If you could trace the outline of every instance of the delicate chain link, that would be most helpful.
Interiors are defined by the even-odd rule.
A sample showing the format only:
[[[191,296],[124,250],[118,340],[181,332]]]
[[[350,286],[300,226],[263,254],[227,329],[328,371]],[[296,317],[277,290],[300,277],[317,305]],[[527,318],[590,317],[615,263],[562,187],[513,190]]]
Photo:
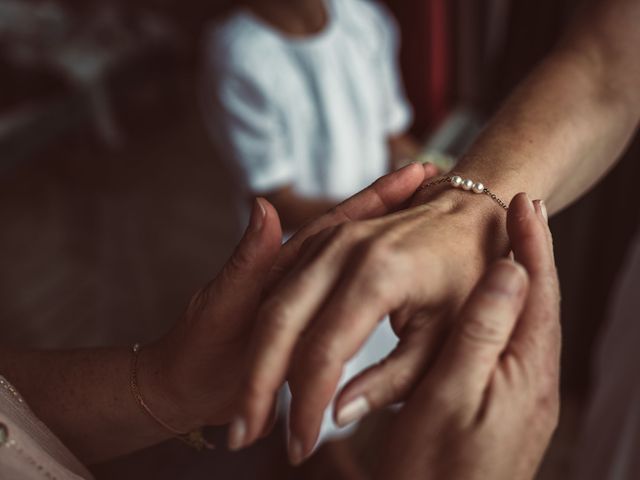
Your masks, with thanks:
[[[439,179],[435,181],[424,184],[419,187],[417,191],[421,191],[431,187],[443,184],[452,182],[453,176],[447,176]],[[489,197],[499,205],[503,209],[508,212],[509,206],[499,197],[493,192],[489,189],[485,187],[483,190],[483,194],[487,195]]]
[[[215,448],[215,446],[207,442],[203,434],[202,429],[198,429],[191,432],[183,432],[176,429],[171,426],[155,415],[145,401],[140,391],[138,380],[138,362],[141,349],[140,344],[135,344],[132,349],[131,367],[130,386],[132,394],[136,401],[143,411],[146,414],[159,425],[172,434],[184,443],[198,450],[209,449]]]

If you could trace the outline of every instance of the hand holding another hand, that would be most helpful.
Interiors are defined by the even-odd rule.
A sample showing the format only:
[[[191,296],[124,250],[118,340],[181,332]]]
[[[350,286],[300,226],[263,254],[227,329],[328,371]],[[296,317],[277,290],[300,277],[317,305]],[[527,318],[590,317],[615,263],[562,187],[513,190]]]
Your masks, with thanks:
[[[303,229],[289,243],[286,249],[281,251],[281,228],[277,213],[267,200],[257,199],[253,209],[250,224],[235,252],[217,277],[193,297],[182,318],[167,335],[142,350],[139,362],[139,378],[141,393],[155,414],[177,430],[187,432],[208,425],[223,425],[230,422],[242,397],[243,381],[247,376],[251,351],[251,341],[256,329],[256,318],[265,285],[270,277],[276,277],[292,263],[306,238],[321,229],[352,220],[361,220],[388,214],[406,205],[426,176],[434,174],[431,168],[413,165],[386,176]],[[259,435],[269,428],[269,420],[273,417],[276,388],[270,398],[266,421]]]
[[[383,362],[358,375],[340,392],[336,401],[337,423],[341,425],[357,420],[369,412],[404,400],[432,363],[443,339],[455,323],[456,315],[489,263],[509,252],[504,212],[489,199],[452,189],[435,189],[418,194],[409,208],[384,216],[344,219],[353,221],[323,223],[321,217],[283,248],[284,268],[276,268],[285,273],[260,308],[254,344],[255,348],[243,397],[244,403],[232,430],[231,445],[235,448],[251,444],[265,428],[276,392],[287,379],[292,392],[290,455],[293,463],[298,463],[311,453],[317,439],[324,411],[333,398],[345,364],[357,352],[387,313],[400,342],[394,352]]]
[[[559,359],[560,347],[559,292],[550,236],[540,202],[534,206],[523,193],[511,203],[509,215],[509,232],[517,264],[503,259],[492,266],[478,284],[463,308],[456,326],[447,339],[433,366],[404,405],[393,428],[379,474],[380,479],[409,480],[433,478],[461,479],[526,480],[533,478],[556,425],[559,408]]]

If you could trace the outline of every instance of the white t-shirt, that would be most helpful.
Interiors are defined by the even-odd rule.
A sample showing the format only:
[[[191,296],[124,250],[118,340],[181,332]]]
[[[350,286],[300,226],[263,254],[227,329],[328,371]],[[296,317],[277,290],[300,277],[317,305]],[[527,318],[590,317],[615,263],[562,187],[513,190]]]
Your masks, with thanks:
[[[238,175],[244,193],[267,193],[291,184],[299,194],[343,199],[362,189],[387,172],[389,167],[387,141],[389,136],[405,132],[411,122],[411,112],[405,97],[397,69],[398,32],[392,17],[379,4],[363,0],[325,0],[329,17],[328,24],[322,32],[308,37],[289,37],[273,28],[246,9],[240,9],[210,29],[206,37],[206,57],[201,99],[208,129],[220,153]]]

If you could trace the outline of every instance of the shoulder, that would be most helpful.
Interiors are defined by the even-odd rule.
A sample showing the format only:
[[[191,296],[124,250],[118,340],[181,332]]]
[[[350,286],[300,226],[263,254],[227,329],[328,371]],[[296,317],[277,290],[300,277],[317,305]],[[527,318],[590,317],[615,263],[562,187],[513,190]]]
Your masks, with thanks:
[[[277,37],[261,25],[249,14],[239,11],[208,27],[204,36],[204,62],[209,68],[213,67],[218,75],[233,74],[255,76],[262,76],[279,61],[281,47]]]

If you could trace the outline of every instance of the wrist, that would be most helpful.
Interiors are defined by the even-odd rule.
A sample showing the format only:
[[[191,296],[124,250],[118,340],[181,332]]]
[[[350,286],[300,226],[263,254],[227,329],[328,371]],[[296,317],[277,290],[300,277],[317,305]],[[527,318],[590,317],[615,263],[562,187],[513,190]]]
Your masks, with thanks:
[[[413,198],[412,205],[426,205],[446,213],[467,212],[474,215],[470,219],[474,218],[481,221],[491,216],[506,222],[506,213],[510,199],[506,200],[481,182],[467,179],[472,178],[456,172],[428,180],[418,190]],[[461,183],[469,183],[464,187]]]
[[[465,236],[477,246],[478,257],[482,260],[479,265],[483,270],[488,262],[507,254],[509,250],[509,242],[506,225],[507,213],[502,207],[486,194],[478,194],[452,187],[451,183],[444,183],[423,189],[417,192],[413,200],[413,206],[421,205],[433,212],[435,210],[441,216],[455,216],[459,218],[458,223],[461,236]]]
[[[196,430],[204,425],[190,407],[188,395],[181,387],[181,383],[171,375],[170,370],[167,366],[169,355],[163,343],[159,342],[145,347],[139,352],[138,369],[138,382],[141,395],[153,414],[177,431],[187,433]]]
[[[480,145],[461,157],[455,168],[456,174],[482,182],[502,199],[508,205],[516,195],[522,192],[528,193],[532,198],[544,200],[546,203],[555,183],[555,178],[549,178],[545,168],[540,168],[545,162],[541,156],[540,152],[532,152],[512,144],[504,146],[500,145],[489,148],[485,145]],[[518,158],[517,166],[510,166],[509,158]]]

